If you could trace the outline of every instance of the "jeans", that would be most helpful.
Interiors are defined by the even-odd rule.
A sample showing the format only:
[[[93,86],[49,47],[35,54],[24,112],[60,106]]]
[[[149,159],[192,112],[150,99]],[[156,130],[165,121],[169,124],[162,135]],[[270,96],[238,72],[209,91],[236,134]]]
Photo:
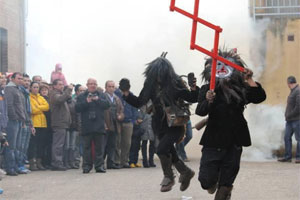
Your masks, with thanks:
[[[139,135],[133,135],[135,134],[132,135],[130,151],[129,156],[129,164],[137,164],[138,162],[139,151],[141,146],[141,136]]]
[[[106,159],[107,167],[112,167],[115,163],[116,165],[115,160],[115,154],[117,133],[116,131],[107,131],[107,141],[105,153],[107,157]]]
[[[75,150],[76,144],[76,139],[78,136],[78,131],[74,130],[68,130],[66,136],[64,150],[68,150],[70,149]]]
[[[17,167],[18,161],[18,153],[17,144],[18,139],[21,139],[19,135],[21,135],[21,122],[20,122],[16,120],[9,120],[7,126],[6,131],[7,129],[7,140],[9,144],[10,145],[5,148],[5,155],[6,171],[10,173],[18,170],[18,165]]]
[[[27,152],[29,145],[29,143],[31,135],[31,130],[29,126],[27,125],[23,126],[25,127],[21,127],[20,139],[17,142],[17,149],[19,149],[18,160],[18,167],[23,167],[25,165],[25,161],[27,158]]]
[[[176,145],[176,149],[179,156],[180,157],[184,160],[188,158],[187,157],[185,150],[185,147],[189,142],[192,138],[193,137],[192,132],[192,125],[189,121],[186,126],[186,134],[185,138],[181,143],[177,144]]]
[[[287,159],[291,159],[292,157],[292,137],[295,132],[295,138],[297,142],[296,155],[296,160],[300,160],[300,120],[296,120],[298,121],[287,121],[286,124],[285,134],[284,138],[285,144],[285,158]]]

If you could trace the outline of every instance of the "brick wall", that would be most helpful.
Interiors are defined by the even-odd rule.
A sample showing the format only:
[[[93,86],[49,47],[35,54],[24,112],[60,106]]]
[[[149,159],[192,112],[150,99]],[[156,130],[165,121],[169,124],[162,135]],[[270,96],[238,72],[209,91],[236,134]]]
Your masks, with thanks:
[[[24,0],[0,0],[0,27],[7,29],[8,51],[8,71],[12,72],[17,71],[24,72],[25,58],[24,50],[25,52],[24,37],[24,30],[25,32],[24,23]]]

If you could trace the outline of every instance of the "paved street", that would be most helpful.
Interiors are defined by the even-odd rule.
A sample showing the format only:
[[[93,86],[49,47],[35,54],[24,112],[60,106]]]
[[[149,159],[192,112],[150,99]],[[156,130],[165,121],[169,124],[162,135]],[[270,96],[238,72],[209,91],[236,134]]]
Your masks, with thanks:
[[[178,183],[177,182],[172,191],[167,193],[163,193],[159,192],[160,186],[159,186],[162,176],[161,168],[159,167],[149,169],[141,168],[132,169],[110,170],[105,174],[97,174],[93,172],[89,174],[82,174],[80,170],[71,170],[64,172],[56,172],[50,171],[36,172],[26,175],[20,175],[17,177],[6,177],[0,182],[0,186],[4,189],[4,193],[0,195],[0,199],[11,200],[16,200],[20,199],[29,200],[73,200],[77,199],[84,200],[94,199],[109,200],[142,200],[146,199],[157,200],[171,200],[192,199],[184,197],[192,197],[193,200],[209,200],[214,198],[205,191],[202,190],[196,177],[192,180],[190,188],[184,192],[180,192]],[[300,200],[300,166],[293,163],[280,163],[274,162],[255,163],[251,162],[242,162],[240,173],[237,178],[233,192],[232,200]],[[192,157],[188,164],[198,173],[199,161],[198,157]],[[159,160],[156,160],[157,165]]]

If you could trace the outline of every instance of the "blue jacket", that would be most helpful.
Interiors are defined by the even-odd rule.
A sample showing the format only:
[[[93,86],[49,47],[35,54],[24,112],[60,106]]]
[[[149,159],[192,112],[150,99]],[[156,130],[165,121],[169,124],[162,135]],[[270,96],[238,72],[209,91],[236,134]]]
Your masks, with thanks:
[[[4,90],[2,89],[0,89],[0,131],[4,131],[2,130],[5,129],[7,125],[8,119],[7,113],[7,109],[6,102],[4,96]]]
[[[120,90],[121,89],[117,89],[115,92],[115,94],[119,97],[121,101],[123,106],[124,106],[124,120],[121,122],[129,123],[127,122],[132,122],[134,124],[137,118],[137,109],[132,106],[125,101],[122,96],[122,94]]]

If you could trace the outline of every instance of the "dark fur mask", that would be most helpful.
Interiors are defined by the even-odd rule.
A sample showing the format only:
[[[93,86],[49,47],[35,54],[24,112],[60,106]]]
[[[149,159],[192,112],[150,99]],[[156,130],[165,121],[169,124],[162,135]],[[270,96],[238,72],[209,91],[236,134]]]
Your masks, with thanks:
[[[224,78],[216,78],[215,90],[217,93],[217,91],[221,92],[224,96],[227,103],[229,104],[233,102],[238,103],[245,103],[246,101],[246,89],[247,85],[245,82],[242,72],[239,71],[235,69],[233,69],[231,76]],[[219,50],[219,55],[227,59],[229,59],[236,64],[242,67],[247,66],[237,53],[233,50],[227,51],[223,51]],[[208,58],[205,63],[205,67],[202,73],[202,79],[205,83],[209,83],[210,81],[211,76],[212,58]]]
[[[164,56],[159,57],[149,63],[144,73],[144,75],[146,79],[144,83],[144,88],[147,88],[144,94],[144,98],[147,99],[150,97],[152,92],[160,93],[167,104],[174,104],[175,100],[174,98],[175,96],[175,92],[179,90],[182,90],[187,89],[182,80],[175,72],[173,67],[170,61],[164,57],[165,55],[164,53]]]

